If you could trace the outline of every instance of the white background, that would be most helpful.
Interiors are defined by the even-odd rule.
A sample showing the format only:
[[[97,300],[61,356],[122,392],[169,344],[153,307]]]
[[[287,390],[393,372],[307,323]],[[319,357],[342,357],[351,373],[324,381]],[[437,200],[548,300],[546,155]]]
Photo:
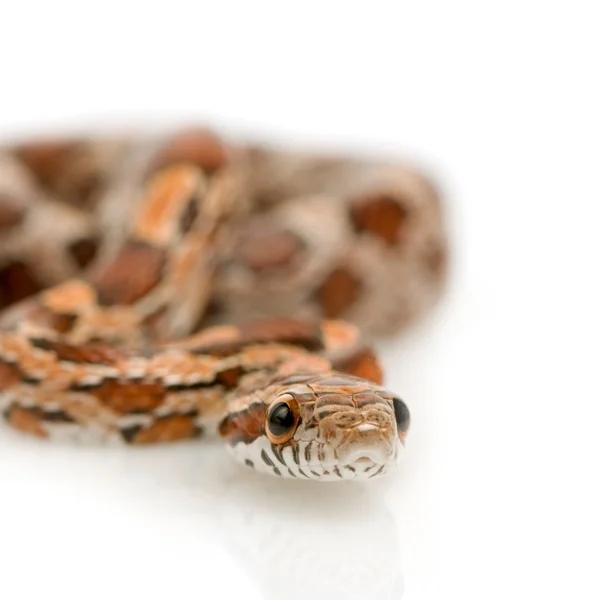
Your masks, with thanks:
[[[402,339],[383,347],[390,385],[408,399],[414,420],[406,461],[391,480],[363,489],[292,485],[245,475],[232,465],[218,444],[190,445],[144,451],[57,447],[25,439],[5,429],[0,432],[0,597],[10,600],[49,598],[289,598],[464,599],[599,598],[599,360],[600,96],[600,10],[596,1],[508,0],[499,3],[476,0],[244,2],[4,2],[0,3],[0,134],[4,140],[32,132],[122,125],[206,121],[234,132],[297,143],[369,150],[411,156],[435,174],[445,192],[453,244],[453,277],[441,309]]]

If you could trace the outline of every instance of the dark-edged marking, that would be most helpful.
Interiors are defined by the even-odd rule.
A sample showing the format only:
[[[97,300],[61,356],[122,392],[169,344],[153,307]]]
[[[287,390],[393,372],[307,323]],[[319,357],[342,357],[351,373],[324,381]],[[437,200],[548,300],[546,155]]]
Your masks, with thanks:
[[[275,474],[277,475],[281,475],[281,472],[268,456],[264,449],[261,452],[261,457],[264,463],[268,466],[272,467]]]
[[[298,444],[293,444],[292,447],[292,454],[293,460],[295,464],[300,465],[299,458],[299,449]]]
[[[321,444],[317,446],[317,451],[318,459],[319,461],[324,462],[325,459],[324,450]]]
[[[183,211],[179,222],[179,226],[181,233],[186,234],[191,230],[195,223],[199,213],[198,204],[198,200],[194,197],[189,201],[187,205]]]
[[[385,467],[387,465],[383,464],[385,465],[381,465],[381,466],[376,472],[371,474],[369,477],[370,478],[374,477],[381,473]]]
[[[305,459],[308,465],[309,463],[310,465],[311,455],[311,451],[313,442],[311,440],[306,446],[304,451]]]
[[[274,444],[271,444],[271,448],[273,452],[274,455],[277,459],[282,465],[287,466],[283,458],[282,452],[283,452],[282,448],[279,447]]]

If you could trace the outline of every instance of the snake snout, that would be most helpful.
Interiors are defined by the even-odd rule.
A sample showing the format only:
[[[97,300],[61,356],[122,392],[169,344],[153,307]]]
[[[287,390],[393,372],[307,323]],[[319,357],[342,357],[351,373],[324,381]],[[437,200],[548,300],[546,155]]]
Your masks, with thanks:
[[[369,461],[378,464],[384,464],[393,461],[396,449],[396,440],[395,431],[391,428],[380,427],[367,423],[363,423],[346,432],[336,450],[336,455],[342,464],[365,463]]]

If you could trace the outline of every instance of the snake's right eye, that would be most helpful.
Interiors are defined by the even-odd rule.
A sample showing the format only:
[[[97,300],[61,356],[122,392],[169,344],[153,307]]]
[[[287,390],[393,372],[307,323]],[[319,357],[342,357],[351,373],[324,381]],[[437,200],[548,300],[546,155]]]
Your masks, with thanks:
[[[282,397],[271,406],[267,414],[265,427],[267,435],[270,441],[275,444],[281,444],[289,441],[295,432],[299,419],[299,411],[297,402],[291,396],[287,395]]]

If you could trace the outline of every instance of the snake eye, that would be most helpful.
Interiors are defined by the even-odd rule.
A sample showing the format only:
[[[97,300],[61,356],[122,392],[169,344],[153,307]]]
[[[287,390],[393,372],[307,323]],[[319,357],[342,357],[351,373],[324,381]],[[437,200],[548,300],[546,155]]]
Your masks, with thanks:
[[[290,396],[286,396],[285,400],[281,400],[273,404],[268,412],[266,420],[266,430],[268,438],[272,443],[279,444],[287,442],[294,434],[299,418],[299,411],[297,402]]]
[[[400,399],[394,396],[393,402],[395,417],[398,428],[399,434],[404,434],[408,431],[410,424],[410,414],[408,409],[405,403]]]

